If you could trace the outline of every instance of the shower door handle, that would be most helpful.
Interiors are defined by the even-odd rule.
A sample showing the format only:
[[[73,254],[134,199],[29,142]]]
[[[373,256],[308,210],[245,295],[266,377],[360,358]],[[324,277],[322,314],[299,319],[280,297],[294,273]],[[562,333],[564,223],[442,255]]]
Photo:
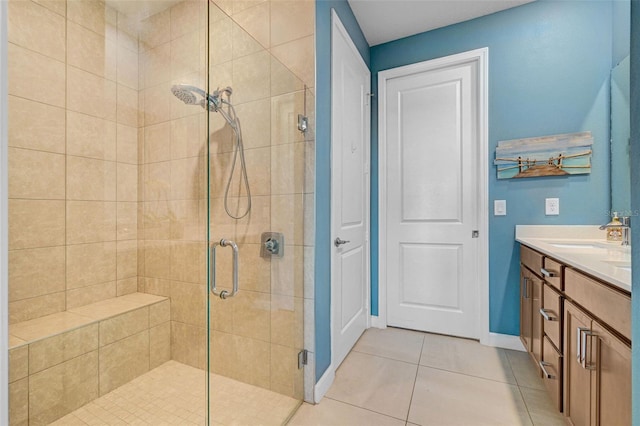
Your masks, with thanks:
[[[235,296],[238,292],[238,247],[236,243],[231,240],[221,239],[219,242],[213,243],[210,247],[210,290],[214,295],[218,296],[222,299],[226,299]],[[233,288],[230,294],[227,290],[217,291],[216,274],[216,252],[217,246],[227,247],[230,246],[233,251]]]

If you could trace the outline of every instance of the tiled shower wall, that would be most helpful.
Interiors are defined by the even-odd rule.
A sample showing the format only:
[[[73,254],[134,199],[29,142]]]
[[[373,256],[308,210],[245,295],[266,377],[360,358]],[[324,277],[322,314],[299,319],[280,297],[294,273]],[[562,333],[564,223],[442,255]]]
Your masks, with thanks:
[[[138,161],[137,120],[138,88],[137,35],[121,14],[97,1],[11,0],[9,4],[9,250],[9,293],[10,323],[16,323],[136,291],[137,261],[137,165]]]

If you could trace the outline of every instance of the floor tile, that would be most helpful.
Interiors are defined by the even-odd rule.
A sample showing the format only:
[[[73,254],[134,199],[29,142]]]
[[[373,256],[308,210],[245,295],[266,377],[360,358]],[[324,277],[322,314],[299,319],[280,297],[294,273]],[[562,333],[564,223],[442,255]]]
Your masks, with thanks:
[[[485,346],[476,341],[426,333],[419,365],[450,371],[512,384],[517,384],[505,353],[503,349]]]
[[[336,377],[326,396],[333,399],[400,419],[406,419],[410,403],[417,366],[403,362],[352,351],[347,357],[336,373]]]
[[[425,334],[420,332],[396,328],[379,329],[375,328],[370,328],[360,338],[353,349],[355,351],[379,356],[407,362],[417,364],[419,361]]]
[[[519,387],[534,425],[545,426],[561,426],[566,425],[564,417],[556,408],[547,391],[523,387]]]
[[[424,367],[419,368],[408,421],[420,425],[530,425],[531,423],[526,407],[517,386],[485,379]]]
[[[545,389],[544,383],[540,375],[539,371],[535,366],[529,353],[520,351],[506,350],[505,351],[517,383],[520,386],[536,389],[543,390]]]
[[[295,415],[288,424],[290,426],[324,426],[328,425],[337,426],[371,425],[382,426],[405,426],[405,421],[380,414],[361,408],[328,398],[324,398],[319,404],[313,405],[305,403],[300,407]]]

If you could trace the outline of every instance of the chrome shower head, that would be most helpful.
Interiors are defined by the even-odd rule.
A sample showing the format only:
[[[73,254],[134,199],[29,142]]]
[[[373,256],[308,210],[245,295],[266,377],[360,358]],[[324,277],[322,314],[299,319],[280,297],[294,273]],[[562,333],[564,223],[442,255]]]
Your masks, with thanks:
[[[195,86],[179,84],[180,85],[173,85],[171,88],[172,93],[179,99],[188,105],[196,104],[203,104],[205,98],[207,97],[205,92],[201,89]],[[198,102],[196,94],[203,98],[201,102]]]

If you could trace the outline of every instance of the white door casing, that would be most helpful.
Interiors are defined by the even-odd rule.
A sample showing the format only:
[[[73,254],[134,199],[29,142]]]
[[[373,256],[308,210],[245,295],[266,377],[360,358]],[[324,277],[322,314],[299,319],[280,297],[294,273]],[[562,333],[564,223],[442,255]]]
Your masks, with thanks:
[[[369,200],[370,104],[369,100],[370,82],[370,72],[337,15],[332,10],[332,72],[331,203],[332,254],[331,315],[332,345],[332,368],[336,370],[369,324],[369,248],[368,244]],[[337,238],[348,242],[338,246],[334,243]]]
[[[488,253],[487,182],[488,178],[487,129],[487,48],[384,71],[379,74],[379,138],[380,206],[379,325],[391,325],[439,333],[488,340]],[[472,236],[472,231],[478,231],[478,239]]]

